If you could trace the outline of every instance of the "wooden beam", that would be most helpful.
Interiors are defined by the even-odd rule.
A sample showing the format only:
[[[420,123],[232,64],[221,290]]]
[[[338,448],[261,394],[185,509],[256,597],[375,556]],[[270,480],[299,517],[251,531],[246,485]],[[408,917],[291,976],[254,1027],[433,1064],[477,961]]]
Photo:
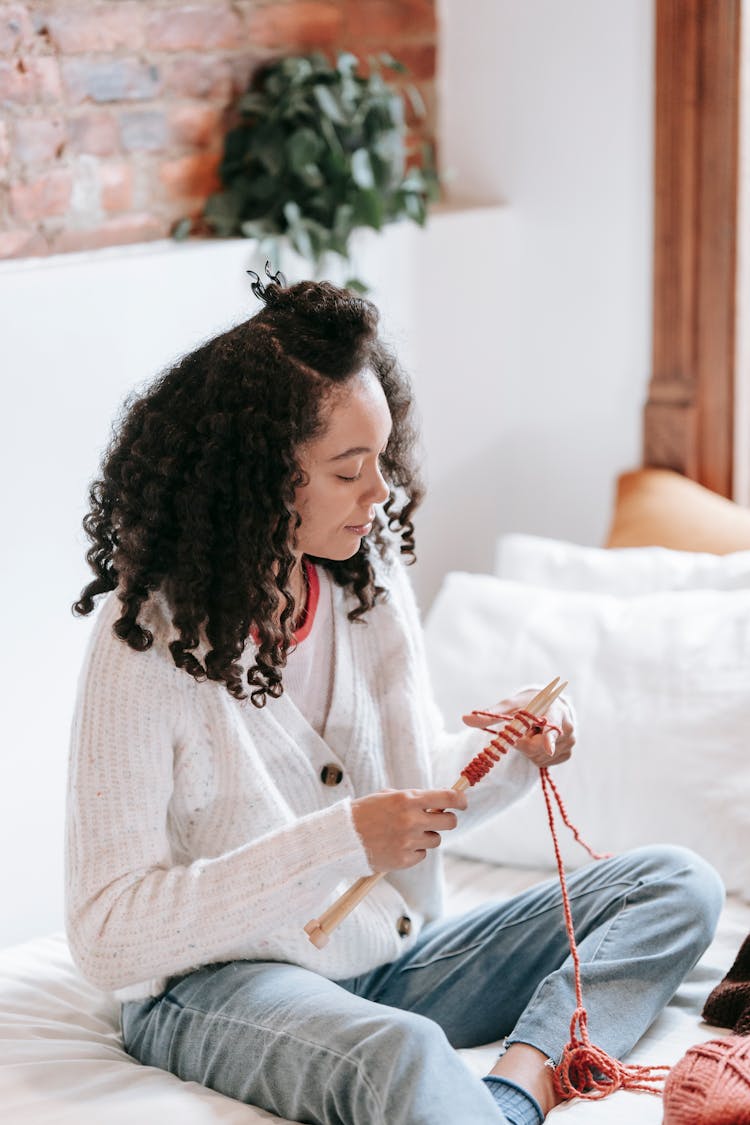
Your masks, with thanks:
[[[644,464],[676,469],[726,497],[732,494],[738,145],[739,126],[740,0],[656,0],[656,53],[654,265],[652,378],[644,418]]]

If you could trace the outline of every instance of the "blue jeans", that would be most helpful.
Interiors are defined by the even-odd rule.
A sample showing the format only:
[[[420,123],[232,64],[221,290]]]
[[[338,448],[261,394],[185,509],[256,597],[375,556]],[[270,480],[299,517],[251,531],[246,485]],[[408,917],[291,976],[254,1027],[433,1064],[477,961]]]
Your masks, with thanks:
[[[557,880],[553,878],[506,902],[486,904],[463,916],[429,923],[404,956],[358,977],[335,982],[292,964],[240,961],[210,965],[169,981],[161,996],[123,1004],[122,1024],[125,1049],[137,1059],[298,1122],[334,1125],[497,1125],[505,1120],[485,1085],[471,1073],[453,1050],[498,1041],[529,1043],[556,1061],[567,1040],[575,1003],[574,984]],[[713,869],[689,850],[661,846],[638,849],[585,867],[569,876],[571,904],[582,964],[583,991],[592,1041],[617,1057],[627,1053],[666,1004],[710,942],[723,901],[723,889]]]

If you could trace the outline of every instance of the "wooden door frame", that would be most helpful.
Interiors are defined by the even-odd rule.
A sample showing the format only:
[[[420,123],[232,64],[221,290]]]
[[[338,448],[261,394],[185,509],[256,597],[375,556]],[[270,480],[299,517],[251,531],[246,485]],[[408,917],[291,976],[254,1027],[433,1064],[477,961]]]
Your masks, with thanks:
[[[656,0],[656,82],[654,160],[654,254],[652,375],[644,417],[644,465],[673,468],[724,496],[733,495],[736,274],[737,259],[741,0]]]

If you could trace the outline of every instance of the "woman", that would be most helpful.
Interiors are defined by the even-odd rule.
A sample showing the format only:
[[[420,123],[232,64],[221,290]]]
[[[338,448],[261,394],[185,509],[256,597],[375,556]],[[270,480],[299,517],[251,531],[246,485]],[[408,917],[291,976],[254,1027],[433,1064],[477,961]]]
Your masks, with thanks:
[[[84,666],[73,732],[67,827],[67,924],[72,953],[85,976],[121,998],[124,1045],[134,1057],[296,1121],[354,1125],[537,1123],[558,1101],[548,1061],[560,1056],[574,1004],[572,975],[557,885],[544,884],[507,903],[491,903],[460,919],[441,920],[440,833],[496,812],[534,784],[539,767],[569,758],[574,735],[568,708],[558,701],[549,717],[557,727],[525,738],[470,797],[443,787],[487,741],[481,730],[446,736],[430,697],[417,610],[399,555],[414,555],[413,514],[423,494],[416,469],[408,384],[378,335],[374,306],[327,283],[284,284],[253,285],[265,305],[258,314],[187,355],[128,408],[91,493],[89,562],[95,574],[74,609],[85,615],[106,592]],[[723,896],[715,874],[697,857],[678,848],[643,849],[584,869],[569,879],[592,1040],[614,1054],[626,1053],[667,1001],[711,939]],[[389,873],[319,951],[302,928],[356,878],[374,871]],[[470,1074],[452,1049],[507,1038],[505,1052],[482,1082]],[[500,705],[513,710],[529,699],[522,692]]]

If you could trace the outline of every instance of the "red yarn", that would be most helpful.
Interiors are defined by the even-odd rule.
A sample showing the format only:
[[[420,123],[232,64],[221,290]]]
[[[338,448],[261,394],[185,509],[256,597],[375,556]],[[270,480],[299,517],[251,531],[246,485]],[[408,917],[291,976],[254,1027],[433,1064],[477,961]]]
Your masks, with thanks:
[[[563,1051],[559,1064],[552,1072],[557,1094],[566,1100],[576,1096],[589,1100],[601,1099],[620,1089],[659,1094],[669,1068],[632,1065],[627,1066],[591,1043],[587,1028],[588,1016],[583,1003],[580,958],[575,937],[566,879],[553,813],[552,800],[553,795],[566,825],[572,828],[562,801],[546,767],[541,767],[540,772],[543,792],[559,875],[568,941],[574,967],[576,1006],[570,1025],[570,1039]],[[577,831],[573,829],[575,837],[594,858],[601,858],[580,837]]]
[[[664,1112],[663,1125],[750,1125],[750,1037],[733,1035],[725,1038],[714,1039],[691,1047],[680,1061],[673,1067],[664,1087]]]
[[[611,858],[612,853],[596,853],[592,848],[580,835],[579,831],[571,822],[561,796],[546,767],[541,770],[543,785],[547,785],[553,794],[559,810],[561,818],[572,834],[577,843],[588,852],[591,857],[596,860]],[[550,823],[553,840],[556,840],[554,822]],[[564,879],[564,874],[558,863],[558,872]],[[548,802],[548,816],[550,813],[550,807]]]
[[[512,714],[498,714],[486,711],[473,711],[472,714],[489,718],[493,721],[506,720],[506,725],[496,733],[490,743],[471,760],[461,773],[472,786],[484,777],[500,759],[517,741],[534,728],[536,732],[540,732],[546,727],[556,730],[560,733],[559,729],[551,724],[544,718],[538,718],[528,711],[520,710]],[[511,725],[515,722],[520,723],[522,730],[517,730]],[[488,725],[482,729],[489,730]]]
[[[595,859],[608,858],[608,853],[596,853],[582,838],[570,820],[561,797],[546,767],[540,767],[540,775],[559,876],[568,941],[574,967],[576,1006],[570,1025],[570,1039],[553,1074],[554,1085],[559,1096],[566,1100],[577,1096],[589,1100],[599,1100],[620,1089],[660,1094],[669,1067],[626,1065],[591,1043],[587,1030],[588,1016],[583,1004],[580,959],[575,937],[566,879],[554,818],[552,802],[554,798],[564,824],[570,829],[578,843]],[[511,715],[480,711],[472,712],[496,721],[507,720],[506,725],[461,773],[471,785],[476,784],[517,741],[531,730],[539,734],[544,728],[559,730],[542,717],[538,717],[527,711],[518,711]],[[750,1125],[750,1117],[735,1122],[730,1125]],[[685,1125],[699,1125],[696,1119],[684,1118]],[[523,730],[514,729],[513,722],[520,724]]]

